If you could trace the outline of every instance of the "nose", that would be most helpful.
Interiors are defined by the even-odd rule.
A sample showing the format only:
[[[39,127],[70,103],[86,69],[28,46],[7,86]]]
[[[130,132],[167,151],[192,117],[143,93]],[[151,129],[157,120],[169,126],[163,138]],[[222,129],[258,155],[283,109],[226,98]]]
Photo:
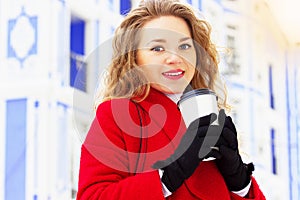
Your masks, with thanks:
[[[178,64],[182,63],[182,59],[180,55],[175,52],[167,52],[167,55],[165,61],[167,64],[172,64],[170,65],[174,64]]]

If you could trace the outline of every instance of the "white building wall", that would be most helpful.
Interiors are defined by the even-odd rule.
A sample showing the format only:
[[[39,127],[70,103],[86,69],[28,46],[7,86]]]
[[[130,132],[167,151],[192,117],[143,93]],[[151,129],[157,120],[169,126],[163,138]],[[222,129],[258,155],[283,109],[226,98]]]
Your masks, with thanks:
[[[92,101],[94,90],[97,80],[97,74],[99,70],[96,65],[88,66],[88,86],[87,93],[79,92],[69,86],[70,25],[71,13],[82,17],[86,22],[86,33],[85,50],[87,59],[91,65],[95,63],[94,56],[90,60],[88,57],[104,38],[108,38],[114,27],[120,20],[121,16],[114,14],[108,8],[119,10],[119,4],[110,6],[108,1],[70,1],[66,2],[62,0],[53,1],[49,0],[37,1],[33,0],[23,1],[10,1],[0,0],[0,20],[1,26],[0,39],[1,43],[0,52],[0,104],[1,112],[0,117],[1,121],[0,136],[1,140],[0,167],[1,174],[0,185],[0,199],[5,199],[5,180],[10,178],[5,176],[5,139],[6,101],[12,99],[26,98],[27,102],[26,157],[26,199],[70,199],[76,195],[77,186],[80,149],[82,140],[81,136],[86,132],[93,115]],[[111,21],[105,21],[108,12]],[[76,113],[81,118],[75,118],[74,113]],[[14,20],[14,24],[9,24],[10,20]],[[37,20],[32,25],[31,19]],[[36,48],[31,52],[32,46]],[[13,50],[15,55],[9,52]]]
[[[239,65],[238,74],[227,73],[230,63],[226,62],[227,57],[226,53],[221,53],[221,71],[228,86],[229,98],[233,108],[231,114],[233,116],[241,136],[240,140],[242,149],[249,154],[250,160],[254,161],[256,168],[254,174],[265,194],[268,199],[298,199],[298,186],[299,182],[298,173],[298,141],[297,136],[299,129],[296,121],[299,117],[299,108],[296,104],[297,89],[292,82],[299,81],[299,57],[299,51],[289,51],[290,46],[274,20],[271,16],[268,7],[262,1],[214,1],[202,0],[204,16],[207,16],[212,25],[214,33],[215,40],[219,46],[230,47],[231,43],[226,43],[227,35],[233,36],[235,44],[234,47],[236,51],[235,57],[235,63]],[[271,135],[272,127],[275,132],[275,139],[276,174],[273,174]],[[273,82],[274,110],[270,105],[270,92],[269,69],[272,65]],[[289,104],[292,110],[290,120],[288,118],[289,113],[288,108]],[[218,26],[222,20],[223,27]],[[288,95],[288,91],[294,93]],[[218,34],[221,28],[222,33]],[[217,10],[221,10],[220,14]]]
[[[0,43],[5,45],[0,45],[0,173],[5,175],[6,100],[27,98],[26,172],[26,199],[70,199],[76,195],[77,188],[80,147],[93,116],[93,100],[96,86],[99,80],[98,75],[103,73],[103,69],[110,57],[103,57],[102,50],[109,42],[115,26],[123,19],[119,14],[120,2],[105,0],[45,0],[41,1],[37,0],[12,1],[0,0]],[[299,95],[300,73],[300,49],[290,47],[269,14],[265,4],[258,0],[252,1],[207,0],[197,1],[192,0],[193,5],[202,8],[203,17],[211,23],[213,30],[212,36],[220,51],[221,59],[220,69],[228,85],[229,99],[233,106],[232,115],[240,132],[242,152],[247,152],[246,158],[254,161],[256,167],[255,176],[268,199],[299,199],[299,146],[300,122]],[[89,64],[88,73],[87,93],[69,87],[70,76],[70,28],[71,14],[80,17],[86,21],[85,54],[84,59]],[[272,163],[270,129],[275,129],[275,153],[277,161],[277,174],[272,174]],[[270,65],[273,70],[273,85],[275,109],[270,108],[269,70]],[[227,55],[228,35],[234,38],[232,42],[236,50],[235,55]],[[0,176],[0,199],[5,199],[5,176]],[[228,73],[228,63],[237,63],[236,73]],[[12,48],[17,55],[11,55]],[[138,1],[133,1],[133,6],[137,5]],[[13,19],[16,24],[9,24]],[[33,45],[34,51],[30,50]]]

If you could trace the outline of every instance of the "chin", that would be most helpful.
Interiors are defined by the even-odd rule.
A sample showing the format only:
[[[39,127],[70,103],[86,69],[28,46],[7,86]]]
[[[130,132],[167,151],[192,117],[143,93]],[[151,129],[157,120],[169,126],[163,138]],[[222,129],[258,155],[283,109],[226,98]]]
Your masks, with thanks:
[[[151,88],[152,87],[157,90],[163,92],[161,93],[172,94],[183,93],[184,90],[186,86],[182,87],[182,84],[179,88],[178,86],[168,87],[157,84],[151,84]]]
[[[173,88],[175,89],[169,88],[168,89],[160,90],[164,93],[169,94],[174,94],[183,93],[184,89],[185,88],[178,89],[180,88]]]

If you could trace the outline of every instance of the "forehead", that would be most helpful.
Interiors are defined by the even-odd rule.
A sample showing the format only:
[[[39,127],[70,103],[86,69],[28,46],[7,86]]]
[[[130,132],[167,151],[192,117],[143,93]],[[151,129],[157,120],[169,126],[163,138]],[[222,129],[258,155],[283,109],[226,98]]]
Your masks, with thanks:
[[[143,27],[142,26],[141,39],[142,39],[160,37],[175,38],[174,39],[178,38],[187,37],[191,37],[190,29],[188,25],[184,19],[178,17],[172,16],[160,16],[162,17],[155,18],[145,23]]]

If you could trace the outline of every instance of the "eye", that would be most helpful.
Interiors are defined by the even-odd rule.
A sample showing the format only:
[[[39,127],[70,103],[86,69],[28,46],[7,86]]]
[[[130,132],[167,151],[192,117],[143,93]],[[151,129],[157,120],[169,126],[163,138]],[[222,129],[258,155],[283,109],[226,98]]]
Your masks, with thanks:
[[[164,48],[161,46],[157,46],[150,49],[152,51],[159,52],[164,51]]]
[[[188,44],[183,44],[179,46],[179,49],[184,50],[186,50],[192,47],[192,45]]]

